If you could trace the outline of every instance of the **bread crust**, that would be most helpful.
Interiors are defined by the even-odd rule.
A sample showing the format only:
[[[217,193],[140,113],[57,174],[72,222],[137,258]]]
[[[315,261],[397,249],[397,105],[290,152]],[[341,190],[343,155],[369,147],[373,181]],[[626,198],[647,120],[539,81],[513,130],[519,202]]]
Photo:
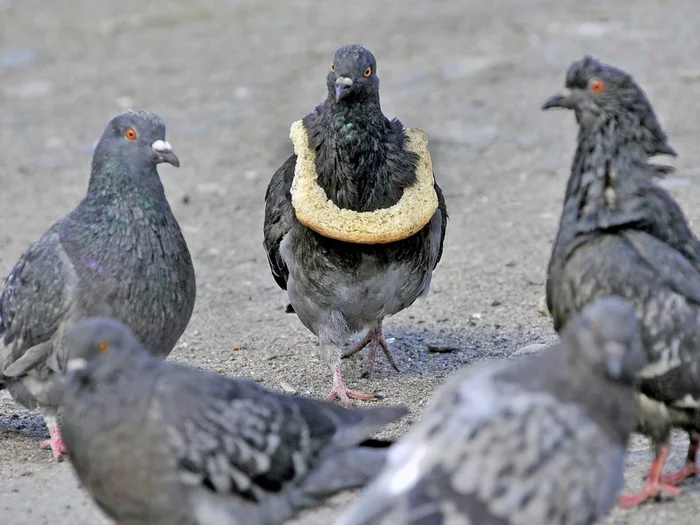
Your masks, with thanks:
[[[434,178],[427,136],[422,130],[414,128],[405,128],[406,140],[404,146],[406,150],[416,153],[419,157],[416,168],[416,181],[414,185],[405,189],[400,200],[391,207],[369,212],[359,212],[338,207],[318,184],[315,164],[316,152],[309,148],[308,135],[301,119],[293,123],[290,129],[290,135],[297,157],[294,177],[291,189],[292,204],[297,218],[301,223],[323,236],[346,242],[361,244],[382,244],[394,242],[407,238],[417,233],[430,221],[438,206],[438,199],[434,186]]]

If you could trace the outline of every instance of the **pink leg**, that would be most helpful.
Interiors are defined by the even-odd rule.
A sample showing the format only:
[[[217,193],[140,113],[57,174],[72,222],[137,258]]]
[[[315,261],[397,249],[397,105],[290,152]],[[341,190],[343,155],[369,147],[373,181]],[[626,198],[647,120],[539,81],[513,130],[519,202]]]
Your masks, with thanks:
[[[660,478],[663,483],[667,483],[676,486],[682,483],[686,479],[700,474],[700,468],[696,464],[696,459],[699,447],[700,447],[700,438],[696,437],[692,437],[690,443],[686,463],[679,471],[668,475],[664,475]]]
[[[358,343],[351,347],[342,354],[342,358],[346,358],[351,356],[365,348],[372,340],[371,331],[368,331],[364,338],[359,341]]]
[[[368,401],[376,399],[374,395],[364,393],[354,390],[348,389],[344,383],[340,371],[340,365],[336,364],[333,368],[333,386],[327,397],[328,400],[332,400],[337,397],[343,405],[348,405],[350,402],[350,398],[364,401]]]
[[[60,430],[56,416],[52,415],[44,415],[44,419],[47,425],[51,439],[43,440],[40,444],[40,448],[45,449],[51,449],[53,457],[56,461],[62,461],[63,457],[67,452]]]
[[[368,377],[375,363],[377,346],[381,348],[387,359],[395,371],[399,372],[400,370],[386,342],[383,337],[381,326],[369,330],[365,337],[354,346],[344,352],[342,357],[346,358],[351,356],[363,349],[368,343],[370,346],[367,361],[367,366],[361,377]]]
[[[641,491],[635,494],[629,495],[622,495],[618,497],[619,506],[623,508],[629,508],[640,504],[648,500],[657,498],[663,493],[669,494],[674,496],[680,494],[680,489],[661,481],[661,473],[669,451],[669,445],[666,443],[659,447],[658,451],[654,460],[651,465],[650,470],[644,485]]]

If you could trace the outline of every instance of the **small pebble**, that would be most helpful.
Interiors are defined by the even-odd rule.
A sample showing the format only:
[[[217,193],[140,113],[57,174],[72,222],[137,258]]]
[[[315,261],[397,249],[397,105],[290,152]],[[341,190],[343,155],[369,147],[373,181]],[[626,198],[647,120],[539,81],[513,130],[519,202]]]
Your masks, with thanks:
[[[296,394],[298,392],[297,391],[293,386],[288,383],[284,381],[283,380],[280,384],[281,389],[287,394],[292,395]]]
[[[534,343],[523,347],[519,349],[512,354],[514,356],[519,356],[537,353],[549,347],[548,345],[539,343]]]
[[[433,353],[449,353],[454,352],[459,350],[459,346],[454,344],[447,343],[441,342],[437,342],[433,343],[428,343],[427,348],[428,352]]]

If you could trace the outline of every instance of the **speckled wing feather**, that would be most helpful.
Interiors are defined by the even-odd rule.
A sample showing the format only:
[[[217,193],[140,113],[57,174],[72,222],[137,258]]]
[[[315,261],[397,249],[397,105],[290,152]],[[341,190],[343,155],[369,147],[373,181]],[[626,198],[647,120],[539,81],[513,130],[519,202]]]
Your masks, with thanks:
[[[641,391],[657,401],[670,404],[691,402],[697,405],[700,400],[700,356],[697,352],[697,341],[700,336],[700,271],[680,253],[654,237],[643,232],[627,231],[618,235],[602,236],[573,250],[567,258],[566,266],[559,279],[553,316],[561,323],[572,313],[570,309],[599,297],[611,294],[625,295],[633,300],[644,320],[643,336],[651,364],[642,373]]]
[[[266,508],[261,510],[271,522],[277,522],[339,491],[360,486],[381,469],[383,453],[368,447],[357,447],[375,432],[405,413],[404,408],[382,407],[360,411],[350,411],[329,403],[303,398],[293,398],[272,393],[247,380],[233,380],[213,375],[201,376],[178,366],[167,366],[158,381],[150,409],[151,417],[162,420],[172,452],[177,461],[181,482],[196,488],[204,488],[208,493],[229,494],[254,505],[265,503]],[[268,501],[285,491],[285,498],[278,498],[277,509]],[[351,470],[342,472],[334,467],[341,465]],[[364,458],[368,459],[364,465],[353,465]]]
[[[271,272],[276,282],[282,289],[286,290],[289,271],[280,253],[280,245],[284,237],[289,231],[296,220],[291,202],[291,189],[296,161],[296,155],[292,155],[274,174],[268,186],[265,197],[264,244]]]
[[[616,235],[595,235],[571,246],[565,257],[566,263],[558,281],[552,314],[556,325],[561,326],[587,303],[595,298],[613,294],[618,294],[629,298],[650,321],[647,337],[646,346],[651,361],[657,361],[667,354],[672,338],[686,338],[690,341],[698,337],[697,317],[700,312],[700,274],[692,263],[675,250],[656,238],[643,232],[630,230]]]
[[[36,242],[21,258],[7,277],[0,301],[0,335],[2,339],[0,346],[0,363],[3,374],[17,375],[47,358],[52,348],[47,344],[58,329],[62,318],[70,307],[69,300],[70,288],[76,286],[78,279],[57,235],[49,231]]]
[[[643,204],[647,208],[648,218],[654,218],[653,224],[642,224],[642,229],[658,238],[680,252],[700,270],[700,242],[691,230],[679,205],[666,190],[654,184],[648,193],[647,198]]]
[[[614,443],[577,404],[563,402],[543,387],[538,392],[523,386],[509,363],[499,363],[461,372],[444,386],[426,411],[424,418],[405,439],[391,449],[386,470],[364,493],[352,510],[338,525],[477,525],[588,524],[609,510],[622,483],[624,448]],[[520,373],[537,376],[536,370],[560,365],[551,351]]]

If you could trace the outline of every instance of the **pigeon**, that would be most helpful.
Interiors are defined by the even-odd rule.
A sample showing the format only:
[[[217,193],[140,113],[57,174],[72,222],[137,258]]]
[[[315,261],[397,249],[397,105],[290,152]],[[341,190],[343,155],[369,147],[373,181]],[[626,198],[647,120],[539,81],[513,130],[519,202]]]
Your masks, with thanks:
[[[63,338],[67,360],[67,372],[52,379],[63,407],[63,433],[70,460],[81,482],[105,513],[122,525],[274,525],[340,491],[365,485],[382,468],[390,442],[369,437],[408,412],[402,406],[349,410],[331,402],[290,396],[269,391],[249,380],[229,378],[155,358],[142,347],[131,330],[113,318],[91,317],[74,324]]]
[[[195,301],[195,278],[192,262],[184,237],[167,201],[156,167],[160,163],[166,162],[178,167],[180,162],[165,138],[165,126],[160,117],[151,112],[140,110],[120,114],[109,122],[95,149],[87,194],[74,210],[59,220],[25,252],[7,277],[0,298],[0,389],[6,387],[16,401],[28,408],[40,407],[51,438],[41,446],[50,449],[58,460],[65,452],[57,419],[58,405],[41,403],[22,385],[28,377],[47,379],[51,374],[64,372],[63,365],[57,355],[65,330],[82,317],[98,314],[115,316],[131,327],[152,355],[164,358],[170,353],[189,321]]]
[[[318,337],[324,362],[331,368],[333,383],[327,399],[337,398],[346,405],[350,399],[371,400],[374,396],[347,387],[340,373],[340,357],[348,357],[370,345],[365,376],[369,375],[374,363],[377,348],[381,348],[395,371],[399,369],[382,334],[383,319],[407,308],[419,297],[428,293],[433,270],[441,259],[447,222],[447,210],[440,186],[434,184],[439,206],[425,227],[403,240],[381,244],[359,244],[325,237],[301,223],[296,217],[290,194],[298,156],[292,155],[273,175],[265,196],[264,244],[272,274],[279,286],[287,292],[291,307],[304,325]],[[341,209],[365,212],[388,208],[398,202],[405,190],[415,184],[417,154],[404,150],[405,130],[400,120],[385,117],[380,107],[376,59],[370,51],[359,45],[348,45],[337,50],[327,77],[328,97],[302,120],[309,136],[310,147],[315,151],[318,183],[331,201]],[[351,335],[360,331],[366,334],[354,347],[342,348]]]
[[[579,126],[578,145],[567,187],[559,229],[549,264],[547,283],[547,304],[557,331],[590,302],[601,296],[617,294],[634,303],[641,325],[642,339],[649,363],[640,373],[637,430],[651,438],[655,448],[655,457],[643,489],[637,494],[621,497],[620,504],[625,508],[664,494],[679,494],[677,484],[700,471],[695,464],[700,435],[700,280],[700,243],[691,230],[679,204],[655,181],[672,171],[670,167],[649,162],[649,158],[660,154],[675,155],[645,94],[628,73],[587,56],[571,65],[567,74],[565,90],[545,101],[544,109],[559,107],[574,110]],[[669,450],[669,433],[674,426],[686,430],[691,438],[687,463],[680,472],[664,477],[661,472]]]
[[[512,360],[489,361],[458,371],[434,396],[420,421],[390,450],[385,467],[336,525],[434,525],[457,524],[522,525],[590,525],[609,512],[622,485],[626,445],[635,425],[635,374],[647,363],[633,304],[614,295],[592,303],[567,326],[559,343],[541,352]]]

